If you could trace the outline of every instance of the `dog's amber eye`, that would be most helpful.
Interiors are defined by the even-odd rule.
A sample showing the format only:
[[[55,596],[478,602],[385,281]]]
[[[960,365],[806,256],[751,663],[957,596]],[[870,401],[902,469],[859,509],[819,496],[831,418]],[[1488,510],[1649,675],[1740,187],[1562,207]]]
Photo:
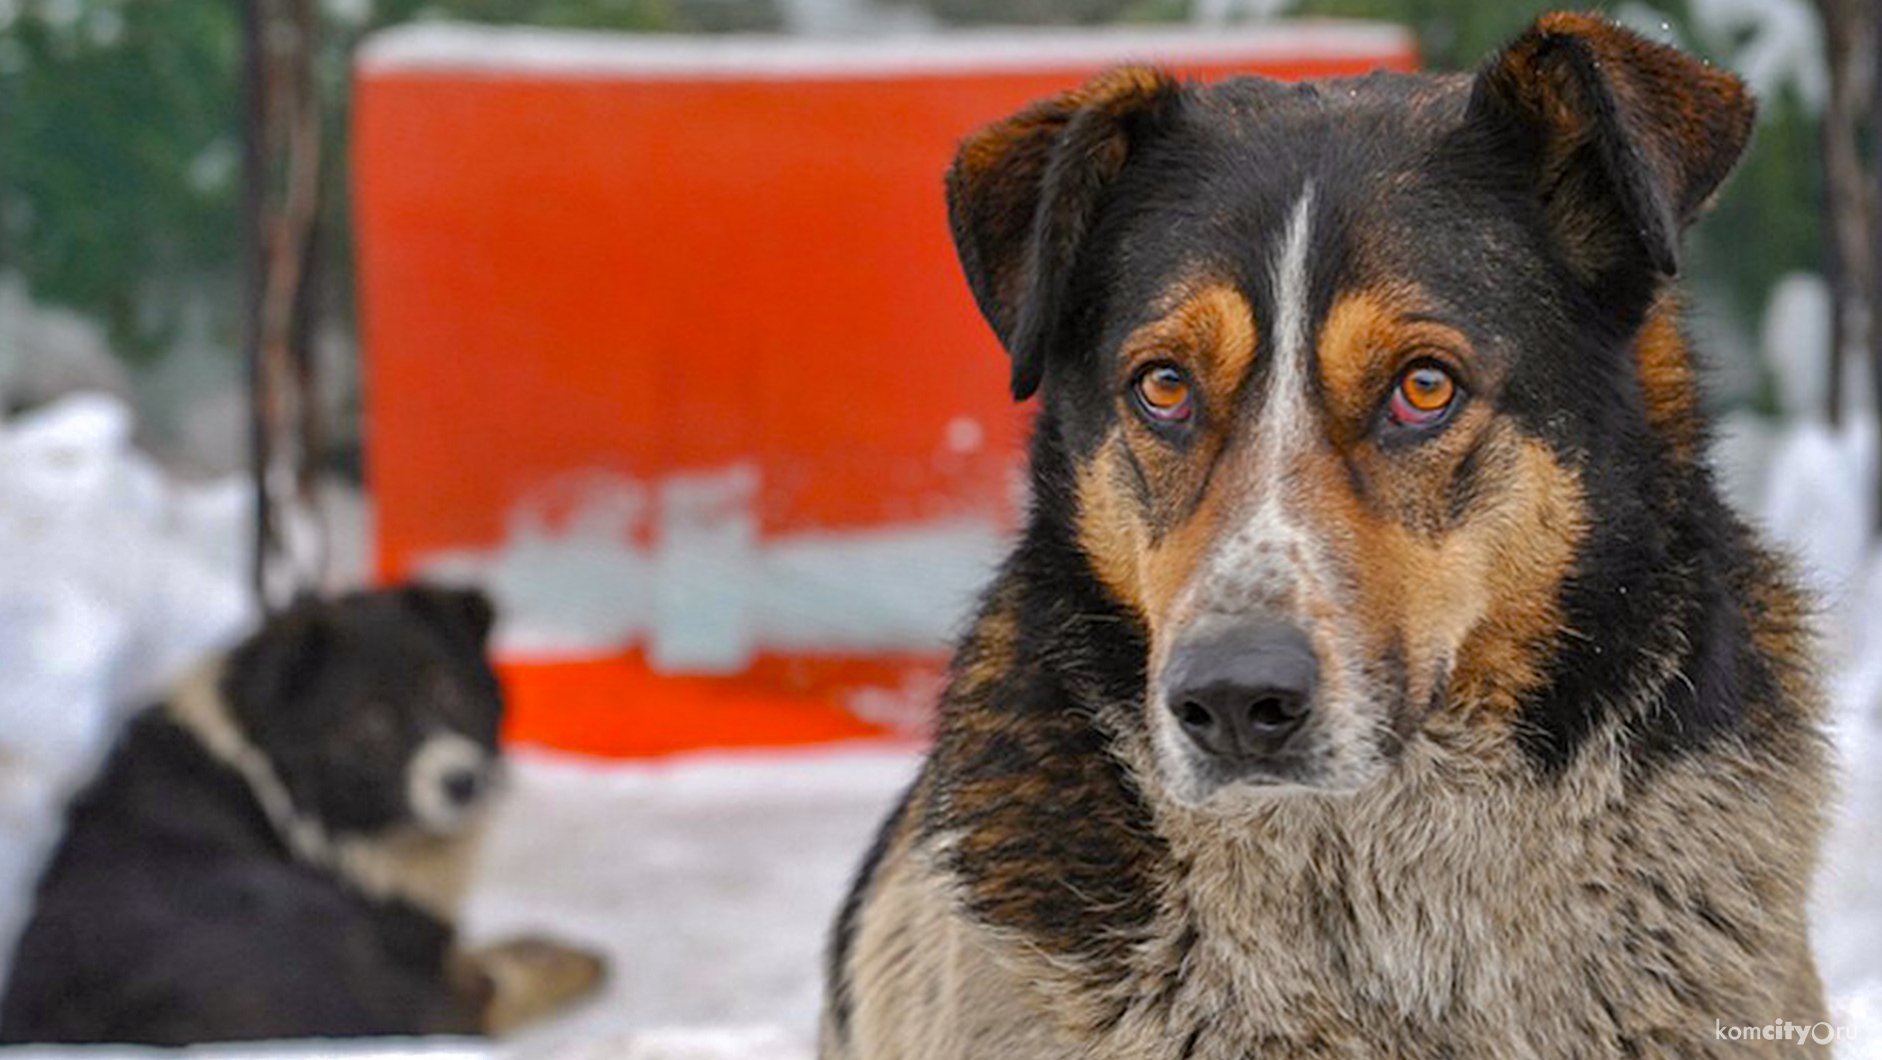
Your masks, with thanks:
[[[1451,373],[1433,361],[1421,361],[1412,365],[1400,376],[1390,400],[1389,413],[1394,422],[1407,426],[1429,426],[1443,418],[1457,398],[1457,385]]]
[[[1160,421],[1174,423],[1187,420],[1193,412],[1192,387],[1185,373],[1175,365],[1165,362],[1148,365],[1134,377],[1133,388],[1138,404],[1149,417]]]

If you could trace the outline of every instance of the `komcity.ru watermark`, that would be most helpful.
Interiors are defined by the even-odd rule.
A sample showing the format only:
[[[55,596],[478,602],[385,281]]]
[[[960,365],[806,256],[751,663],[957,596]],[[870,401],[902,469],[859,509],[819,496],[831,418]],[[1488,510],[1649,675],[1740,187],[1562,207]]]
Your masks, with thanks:
[[[1854,1027],[1834,1025],[1826,1021],[1804,1024],[1780,1021],[1760,1026],[1729,1026],[1715,1020],[1715,1038],[1722,1040],[1764,1040],[1827,1044],[1855,1040]]]

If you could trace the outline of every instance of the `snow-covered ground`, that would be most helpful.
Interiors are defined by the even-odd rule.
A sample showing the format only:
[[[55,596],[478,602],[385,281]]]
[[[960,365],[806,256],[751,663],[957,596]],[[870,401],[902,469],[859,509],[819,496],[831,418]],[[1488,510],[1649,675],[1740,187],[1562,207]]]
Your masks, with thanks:
[[[473,940],[537,930],[606,949],[614,969],[605,995],[494,1050],[507,1056],[567,1058],[805,1060],[813,1035],[824,933],[851,870],[880,814],[916,766],[912,747],[866,745],[784,753],[707,754],[634,764],[596,762],[525,749],[515,755],[511,793],[499,816],[466,920]],[[0,945],[15,931],[25,889],[52,830],[58,800],[86,771],[114,716],[109,704],[133,704],[187,659],[235,634],[251,617],[240,588],[246,545],[240,483],[175,483],[132,446],[130,418],[114,399],[80,395],[0,424],[0,662],[9,678],[0,688]],[[1820,886],[1816,938],[1839,1021],[1858,1028],[1858,1042],[1841,1055],[1882,1057],[1882,801],[1882,772],[1859,768],[1882,753],[1882,555],[1866,532],[1877,435],[1866,415],[1840,431],[1809,423],[1780,430],[1748,418],[1728,422],[1719,449],[1734,496],[1794,551],[1824,595],[1824,636],[1846,787]],[[436,1057],[483,1057],[494,1051],[478,1043],[425,1046]],[[305,1048],[281,1048],[270,1055],[315,1055]]]
[[[913,774],[917,759],[913,749],[857,745],[825,751],[702,755],[623,767],[528,751],[516,757],[513,790],[491,837],[482,879],[468,911],[467,930],[485,940],[514,931],[550,931],[607,949],[614,973],[604,995],[513,1043],[524,1053],[562,1052],[583,1042],[624,1041],[652,1030],[664,1050],[709,1027],[744,1033],[739,1057],[761,1060],[807,1057],[817,1012],[824,936],[856,862],[887,805]]]

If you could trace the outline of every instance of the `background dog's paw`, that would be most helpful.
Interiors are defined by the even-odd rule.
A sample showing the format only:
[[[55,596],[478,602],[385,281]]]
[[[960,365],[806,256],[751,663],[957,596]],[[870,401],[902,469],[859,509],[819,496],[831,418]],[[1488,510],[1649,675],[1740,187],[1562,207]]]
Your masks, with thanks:
[[[490,996],[484,1011],[484,1029],[491,1035],[504,1035],[519,1027],[545,1017],[598,990],[607,975],[607,960],[597,952],[538,936],[524,936],[474,950],[468,955],[490,983]]]

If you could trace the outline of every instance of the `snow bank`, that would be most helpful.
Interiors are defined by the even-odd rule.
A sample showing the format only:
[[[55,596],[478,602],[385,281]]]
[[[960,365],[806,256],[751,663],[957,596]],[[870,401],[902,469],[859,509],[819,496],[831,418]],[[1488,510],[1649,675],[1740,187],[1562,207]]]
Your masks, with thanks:
[[[233,635],[250,617],[242,583],[246,495],[234,479],[197,485],[173,482],[130,444],[131,418],[123,404],[110,397],[79,394],[0,425],[0,617],[0,794],[0,954],[8,954],[21,919],[21,896],[35,873],[64,797],[99,749],[117,705],[133,704],[209,647]]]
[[[725,1029],[676,1029],[560,1045],[553,1048],[530,1046],[494,1046],[485,1042],[450,1040],[382,1040],[339,1043],[266,1043],[229,1046],[201,1046],[183,1051],[126,1047],[101,1048],[41,1047],[7,1048],[4,1054],[15,1060],[94,1060],[108,1056],[116,1060],[174,1060],[181,1055],[204,1060],[328,1060],[337,1056],[352,1060],[812,1060],[815,1051],[805,1040],[768,1027]]]
[[[534,1048],[614,1038],[652,1027],[775,1026],[805,1037],[816,1022],[824,935],[873,828],[917,766],[913,750],[861,746],[792,753],[709,754],[621,765],[525,751],[513,762],[515,783],[495,823],[479,883],[467,911],[466,930],[479,941],[528,930],[549,932],[601,947],[610,957],[612,976],[605,996],[517,1043]]]

